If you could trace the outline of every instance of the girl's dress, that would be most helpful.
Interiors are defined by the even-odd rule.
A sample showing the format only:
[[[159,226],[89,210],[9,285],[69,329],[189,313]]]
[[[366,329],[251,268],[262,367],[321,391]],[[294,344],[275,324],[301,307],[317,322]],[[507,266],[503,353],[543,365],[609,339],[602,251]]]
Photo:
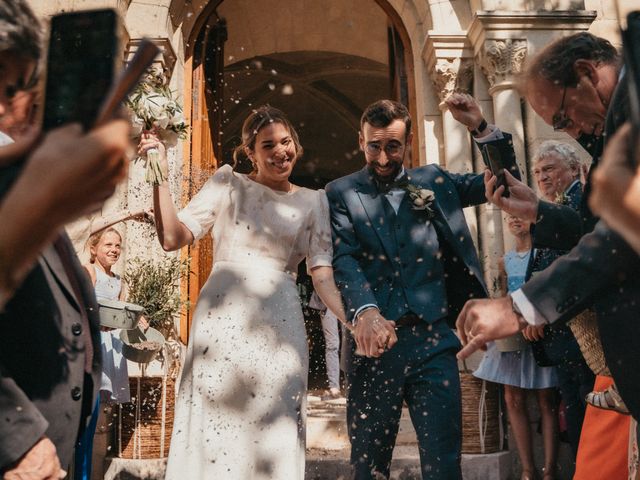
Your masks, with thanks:
[[[127,361],[122,354],[122,342],[120,338],[120,329],[105,331],[101,331],[102,366],[101,395],[109,401],[117,403],[125,403],[130,401]],[[122,286],[122,281],[118,275],[110,276],[99,268],[95,268],[96,276],[95,291],[97,299],[118,300]]]
[[[491,342],[478,368],[474,373],[475,377],[496,383],[513,386],[525,389],[542,389],[555,387],[559,384],[555,367],[540,367],[536,362],[529,342],[524,342],[524,346],[521,350],[510,352],[500,352],[496,347],[495,343]],[[518,289],[524,282],[531,252],[523,253],[514,251],[510,251],[504,254],[504,261],[508,284],[508,291],[512,292]]]
[[[210,276],[201,291],[196,307],[177,401],[166,480],[252,479],[303,480],[304,474],[307,377],[308,373],[308,348],[303,316],[295,280],[299,263],[306,257],[307,267],[331,266],[332,252],[328,205],[325,192],[305,189],[289,192],[276,192],[223,165],[179,215],[179,220],[199,239],[211,229],[214,246],[214,261]]]

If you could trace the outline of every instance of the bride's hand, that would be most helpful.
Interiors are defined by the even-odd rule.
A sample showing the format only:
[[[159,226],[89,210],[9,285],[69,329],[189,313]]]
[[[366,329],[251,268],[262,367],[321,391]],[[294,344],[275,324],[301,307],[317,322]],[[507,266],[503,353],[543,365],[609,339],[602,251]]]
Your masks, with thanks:
[[[156,149],[159,154],[159,162],[161,167],[165,173],[168,171],[168,165],[165,145],[154,132],[144,131],[141,136],[141,139],[138,145],[138,155],[143,156],[151,149]]]

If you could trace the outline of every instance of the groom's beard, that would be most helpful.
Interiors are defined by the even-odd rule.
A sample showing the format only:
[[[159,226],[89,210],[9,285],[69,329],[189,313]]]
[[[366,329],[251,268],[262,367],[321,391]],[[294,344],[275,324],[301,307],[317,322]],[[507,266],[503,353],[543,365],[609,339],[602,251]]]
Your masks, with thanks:
[[[402,167],[402,162],[393,162],[391,165],[393,168],[390,173],[384,176],[381,175],[376,172],[375,167],[378,163],[374,161],[368,164],[368,170],[373,177],[377,182],[384,183],[389,183],[395,180],[398,175],[401,171]]]

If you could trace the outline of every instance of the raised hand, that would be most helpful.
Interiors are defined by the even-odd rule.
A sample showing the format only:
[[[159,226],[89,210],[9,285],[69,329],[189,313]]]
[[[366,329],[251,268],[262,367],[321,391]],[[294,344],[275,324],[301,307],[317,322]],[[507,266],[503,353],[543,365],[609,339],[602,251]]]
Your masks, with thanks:
[[[509,188],[510,196],[506,197],[502,196],[504,192],[504,185],[496,188],[497,178],[488,170],[485,171],[484,179],[485,187],[485,195],[488,201],[507,213],[515,216],[523,220],[535,223],[537,219],[537,215],[539,200],[535,192],[527,185],[514,177],[505,169],[504,172]]]
[[[168,177],[168,164],[165,146],[156,133],[147,131],[142,134],[137,153],[141,157],[147,157],[147,173],[146,177],[149,182],[155,185],[158,185],[165,182]],[[152,158],[151,152],[157,152]]]
[[[372,308],[366,310],[360,314],[353,333],[358,349],[358,353],[368,357],[378,357],[391,348],[397,343],[397,337],[395,331],[395,322],[387,320],[383,317],[377,309]]]
[[[462,93],[454,93],[445,100],[445,102],[455,120],[463,124],[470,130],[475,130],[482,122],[483,116],[477,101],[470,95]]]

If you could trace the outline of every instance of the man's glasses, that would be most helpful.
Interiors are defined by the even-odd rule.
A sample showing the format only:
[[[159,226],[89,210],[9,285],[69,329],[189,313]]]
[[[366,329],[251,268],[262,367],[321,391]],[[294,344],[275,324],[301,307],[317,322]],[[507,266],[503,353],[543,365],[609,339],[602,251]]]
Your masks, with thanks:
[[[383,146],[378,143],[367,143],[365,146],[365,150],[368,155],[372,157],[376,157],[380,155],[383,149],[388,157],[394,157],[400,155],[404,149],[404,145],[399,143],[389,143]]]
[[[567,115],[564,106],[565,101],[566,97],[567,85],[565,84],[562,97],[561,103],[558,112],[553,115],[552,120],[552,126],[555,131],[563,131],[571,126],[573,122]]]

